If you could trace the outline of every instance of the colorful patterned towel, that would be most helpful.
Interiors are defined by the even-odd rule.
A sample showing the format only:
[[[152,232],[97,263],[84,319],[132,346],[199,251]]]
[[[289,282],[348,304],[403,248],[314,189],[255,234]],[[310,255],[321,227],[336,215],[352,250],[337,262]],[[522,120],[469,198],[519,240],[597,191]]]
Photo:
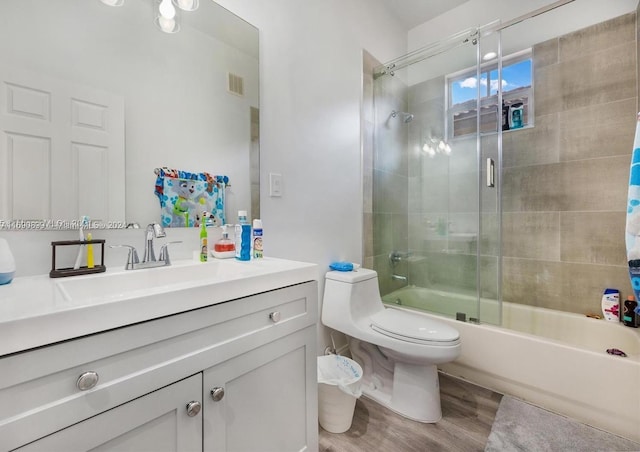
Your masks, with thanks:
[[[165,227],[200,227],[203,212],[210,212],[211,226],[220,226],[226,224],[225,211],[225,189],[229,181],[228,176],[213,176],[205,172],[195,173],[165,168],[159,168],[155,170],[157,177],[155,187],[155,193],[160,200],[161,212],[161,224]]]

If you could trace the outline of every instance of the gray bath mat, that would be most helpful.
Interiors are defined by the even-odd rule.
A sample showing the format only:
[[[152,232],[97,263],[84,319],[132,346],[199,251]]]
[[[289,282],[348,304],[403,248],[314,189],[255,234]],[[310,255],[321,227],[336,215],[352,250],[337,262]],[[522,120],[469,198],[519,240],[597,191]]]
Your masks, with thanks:
[[[640,451],[640,444],[588,426],[529,404],[508,396],[504,396],[501,401],[484,452],[573,452]]]

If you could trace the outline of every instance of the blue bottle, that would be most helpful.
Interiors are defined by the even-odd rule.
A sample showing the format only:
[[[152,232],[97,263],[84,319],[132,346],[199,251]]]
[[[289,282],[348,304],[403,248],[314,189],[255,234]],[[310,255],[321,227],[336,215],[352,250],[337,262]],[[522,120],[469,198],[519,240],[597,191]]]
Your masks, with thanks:
[[[243,210],[238,212],[238,223],[235,227],[235,245],[236,259],[243,261],[249,261],[251,258],[251,226],[247,220],[247,212]]]

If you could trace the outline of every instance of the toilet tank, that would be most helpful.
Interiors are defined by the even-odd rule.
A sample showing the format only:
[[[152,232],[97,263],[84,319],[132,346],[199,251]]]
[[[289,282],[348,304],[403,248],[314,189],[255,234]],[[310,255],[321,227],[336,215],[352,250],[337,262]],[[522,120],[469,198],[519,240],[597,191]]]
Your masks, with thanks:
[[[358,323],[364,321],[368,322],[368,317],[384,309],[379,292],[377,273],[372,270],[359,268],[357,271],[345,272],[331,271],[326,274],[322,311],[322,323],[326,326],[346,333]]]

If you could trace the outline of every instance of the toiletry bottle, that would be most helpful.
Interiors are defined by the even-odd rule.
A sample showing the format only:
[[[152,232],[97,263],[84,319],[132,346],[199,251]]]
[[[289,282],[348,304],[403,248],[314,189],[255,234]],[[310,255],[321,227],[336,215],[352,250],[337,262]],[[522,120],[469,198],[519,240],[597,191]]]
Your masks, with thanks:
[[[638,304],[637,303],[634,296],[628,296],[623,305],[622,322],[627,326],[636,328],[640,326],[638,323],[638,316],[635,312],[635,309]]]
[[[620,302],[619,295],[619,291],[616,289],[606,288],[603,294],[601,303],[602,313],[605,320],[618,322],[620,321],[619,314]]]
[[[200,237],[200,262],[207,262],[208,252],[207,240],[206,219],[206,212],[204,212],[201,220]]]
[[[252,235],[253,241],[252,246],[253,244],[253,257],[257,259],[258,258],[263,258],[263,232],[262,223],[260,219],[253,219],[253,231]]]
[[[523,127],[524,123],[524,117],[523,119],[524,114],[523,103],[515,103],[510,106],[509,127],[510,129],[514,129]]]
[[[226,258],[235,257],[235,246],[234,242],[229,239],[229,233],[228,235],[227,225],[222,225],[222,238],[214,244],[214,248],[212,253],[214,257],[222,259]]]
[[[509,118],[510,108],[507,104],[506,106],[503,100],[502,105],[502,131],[509,130]]]
[[[628,261],[629,276],[631,283],[632,292],[635,297],[636,301],[640,299],[640,259],[632,259]],[[620,321],[622,321],[622,311],[619,317],[621,317]]]
[[[243,210],[238,212],[238,223],[235,227],[235,256],[238,260],[247,261],[251,259],[251,225],[248,224],[247,217],[247,212]]]

